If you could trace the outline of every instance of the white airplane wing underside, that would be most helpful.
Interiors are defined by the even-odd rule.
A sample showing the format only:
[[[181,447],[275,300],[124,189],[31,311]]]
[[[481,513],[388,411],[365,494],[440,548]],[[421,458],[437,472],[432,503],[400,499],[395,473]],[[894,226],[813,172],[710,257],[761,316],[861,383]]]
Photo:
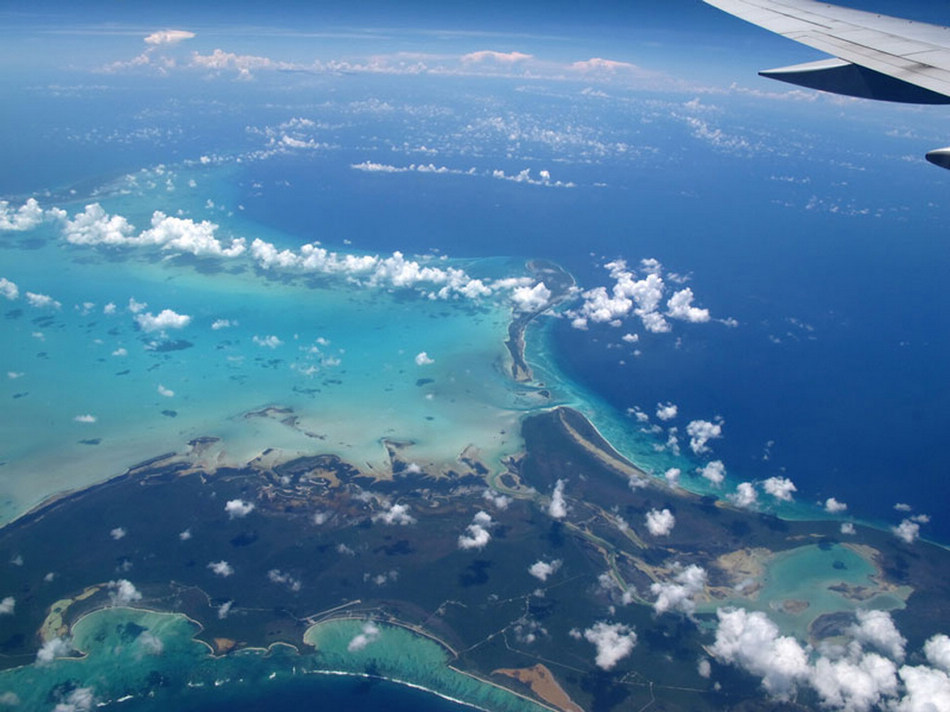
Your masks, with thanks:
[[[828,4],[811,0],[703,0],[708,4],[756,25],[831,55],[828,59],[759,72],[764,76],[811,88],[862,98],[922,104],[950,104],[950,28],[907,20]],[[950,169],[950,148],[931,152],[926,157],[933,163]]]
[[[916,103],[950,103],[950,28],[910,21],[808,0],[704,0],[709,4],[747,21],[843,60],[839,62],[813,63],[764,72],[765,76],[848,95]],[[863,93],[859,73],[847,69],[850,64],[869,71],[865,79],[869,85]],[[808,83],[795,80],[808,79],[807,74],[814,75]]]

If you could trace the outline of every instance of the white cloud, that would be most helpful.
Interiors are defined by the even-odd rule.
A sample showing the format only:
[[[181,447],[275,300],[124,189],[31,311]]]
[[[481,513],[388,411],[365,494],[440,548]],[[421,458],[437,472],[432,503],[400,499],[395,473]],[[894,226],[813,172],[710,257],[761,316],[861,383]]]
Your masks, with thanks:
[[[11,596],[7,596],[0,601],[0,615],[11,615],[14,613],[15,603],[15,598]]]
[[[725,478],[726,471],[723,461],[715,460],[708,463],[703,467],[699,469],[701,476],[709,481],[717,487],[721,485]]]
[[[722,430],[723,424],[721,420],[714,422],[703,420],[694,420],[687,424],[686,430],[690,438],[690,447],[694,454],[702,454],[711,451],[707,444],[711,440],[722,437]]]
[[[127,535],[127,531],[122,527],[115,527],[110,531],[110,535],[112,539],[117,541],[123,538]]]
[[[159,246],[164,250],[174,250],[188,253],[200,257],[219,257],[232,258],[240,255],[246,251],[246,241],[242,238],[236,238],[226,247],[214,236],[219,226],[206,220],[198,223],[190,219],[167,216],[160,211],[154,211],[150,228],[142,233],[133,241],[138,244]]]
[[[125,579],[119,579],[121,580],[109,582],[108,586],[110,590],[110,598],[114,606],[126,606],[136,601],[141,600],[142,595],[131,582]]]
[[[562,560],[554,560],[550,562],[539,560],[529,567],[529,573],[543,582],[546,582],[548,578],[559,570],[562,564]]]
[[[253,341],[256,345],[266,348],[275,349],[283,344],[283,341],[275,335],[270,335],[263,337],[254,334]]]
[[[134,299],[134,297],[130,297],[128,304],[128,309],[131,313],[136,314],[140,313],[142,311],[147,307],[147,303],[143,302],[139,302]]]
[[[421,366],[430,365],[435,363],[434,359],[430,358],[427,353],[424,351],[417,354],[414,359],[417,366]]]
[[[179,314],[170,309],[163,309],[158,315],[154,315],[150,312],[137,314],[135,319],[144,332],[150,333],[157,331],[164,331],[170,329],[180,329],[185,327],[190,323],[191,319],[190,315]]]
[[[765,480],[762,484],[764,491],[779,500],[789,502],[793,501],[792,493],[798,490],[791,480],[783,477],[774,476]]]
[[[241,499],[233,499],[226,502],[225,509],[229,516],[229,519],[242,518],[246,516],[255,509],[255,504],[252,502],[247,502]]]
[[[374,624],[368,621],[362,625],[361,632],[351,639],[347,647],[349,652],[353,652],[362,650],[369,645],[377,640],[380,635],[380,629]]]
[[[409,514],[410,509],[408,505],[404,504],[393,504],[388,510],[377,514],[373,517],[374,521],[379,521],[387,525],[394,526],[394,525],[405,526],[415,524],[417,520]]]
[[[511,298],[517,311],[524,312],[533,312],[542,309],[547,306],[552,294],[542,281],[532,287],[522,286],[517,287],[512,290]]]
[[[19,290],[17,285],[13,282],[5,278],[0,278],[0,294],[9,300],[16,300],[19,296]]]
[[[941,669],[946,672],[950,672],[950,638],[945,634],[937,634],[928,639],[924,647],[924,651],[928,661],[933,665]]]
[[[49,308],[58,310],[62,306],[60,302],[48,295],[30,292],[28,290],[25,294],[30,306],[37,308]]]
[[[896,511],[903,512],[908,512],[912,511],[912,507],[906,503],[897,502],[893,507]]]
[[[594,57],[587,60],[574,62],[571,66],[573,70],[586,73],[595,72],[603,72],[614,73],[619,71],[636,72],[640,71],[640,68],[633,64],[621,61],[605,59],[598,57]]]
[[[856,531],[854,524],[850,522],[846,522],[841,524],[840,530],[842,534],[847,535],[855,535]]]
[[[196,36],[193,32],[182,30],[164,30],[154,32],[144,38],[144,42],[151,45],[174,44],[184,40],[193,38]]]
[[[904,658],[906,641],[898,631],[889,613],[877,610],[859,610],[855,612],[859,624],[850,627],[848,631],[855,639],[862,643],[869,644],[895,661],[902,662]]]
[[[69,243],[80,245],[125,245],[131,238],[134,228],[125,217],[118,215],[109,215],[98,202],[85,206],[84,212],[76,214],[72,220],[65,221],[63,228],[63,235]]]
[[[647,528],[651,535],[656,536],[669,536],[675,525],[675,518],[668,508],[661,510],[652,509],[646,515],[645,520]]]
[[[595,664],[603,670],[612,670],[618,662],[629,655],[637,643],[636,633],[627,625],[616,623],[612,624],[600,621],[583,632],[583,637],[589,642],[596,646]]]
[[[93,687],[88,687],[72,689],[62,702],[60,702],[53,708],[53,712],[90,712],[96,703]]]
[[[548,514],[555,519],[563,519],[567,514],[568,509],[566,501],[564,497],[564,489],[567,481],[559,478],[556,483],[548,509]]]
[[[115,357],[124,357],[128,355],[128,350],[123,347],[119,347],[110,354]]]
[[[819,693],[823,706],[853,712],[864,712],[877,708],[883,697],[891,697],[896,694],[898,686],[895,663],[875,654],[864,654],[845,659],[833,660],[822,657],[817,660],[808,680]]]
[[[217,615],[220,620],[226,619],[230,612],[233,605],[233,601],[229,600],[217,607]]]
[[[847,510],[847,504],[837,501],[834,497],[830,497],[825,501],[824,506],[825,511],[829,513],[835,514],[843,512]]]
[[[219,330],[232,327],[237,325],[237,322],[233,322],[228,319],[218,319],[213,322],[211,326],[212,330]]]
[[[160,384],[157,388],[157,392],[164,397],[174,397],[175,393],[172,389],[167,388]]]
[[[664,477],[668,483],[672,486],[677,486],[682,473],[679,468],[668,468],[664,473]]]
[[[667,315],[672,318],[693,323],[704,323],[710,321],[710,314],[708,310],[692,306],[694,295],[690,288],[685,288],[674,293],[667,302]]]
[[[533,55],[523,53],[515,51],[505,53],[491,50],[483,50],[466,54],[460,57],[460,61],[464,64],[490,62],[509,65],[533,59]]]
[[[97,422],[96,416],[89,414],[82,414],[74,417],[74,422],[80,423],[91,424]]]
[[[920,525],[910,519],[905,519],[897,526],[892,528],[893,533],[899,538],[907,544],[911,544],[919,537],[920,529]]]
[[[757,503],[757,493],[753,484],[749,482],[743,482],[738,485],[736,493],[728,495],[727,497],[735,506],[743,508],[753,508]]]
[[[193,535],[190,528],[187,528],[179,533],[179,537],[180,541],[187,541],[191,539]]]
[[[7,201],[0,200],[0,231],[24,231],[32,229],[41,223],[44,218],[44,213],[36,199],[30,198],[15,211]]]
[[[283,572],[278,569],[272,569],[267,572],[268,580],[274,583],[287,586],[290,590],[295,592],[300,590],[302,588],[302,584],[300,580],[294,577],[290,573]]]
[[[222,560],[215,562],[209,562],[207,566],[215,574],[219,576],[226,577],[233,575],[235,569],[226,561]]]
[[[483,494],[483,498],[490,502],[497,508],[501,510],[506,510],[513,500],[509,497],[495,492],[490,489],[486,489]]]
[[[680,569],[671,581],[651,583],[651,592],[657,597],[654,603],[654,611],[659,615],[667,612],[678,611],[691,616],[696,608],[695,596],[704,591],[707,579],[707,573],[702,567],[692,564],[685,568],[675,567]]]
[[[898,671],[906,689],[906,694],[894,708],[898,712],[950,712],[950,678],[946,673],[921,666],[904,666]]]
[[[44,642],[38,651],[37,656],[37,663],[42,664],[50,663],[57,658],[67,656],[73,649],[67,638],[55,637]]]
[[[656,417],[662,421],[668,421],[677,417],[678,411],[678,407],[674,404],[669,402],[667,403],[657,403]]]
[[[794,638],[779,635],[778,627],[762,612],[749,612],[743,609],[728,608],[717,610],[718,623],[715,642],[709,650],[720,661],[737,665],[762,678],[762,684],[769,693],[778,699],[788,699],[793,692],[798,682],[806,679],[810,672],[806,652]]]
[[[478,511],[473,519],[473,523],[467,526],[465,532],[458,537],[458,546],[462,549],[482,549],[488,544],[491,539],[491,535],[488,529],[492,523],[492,517],[483,511]]]

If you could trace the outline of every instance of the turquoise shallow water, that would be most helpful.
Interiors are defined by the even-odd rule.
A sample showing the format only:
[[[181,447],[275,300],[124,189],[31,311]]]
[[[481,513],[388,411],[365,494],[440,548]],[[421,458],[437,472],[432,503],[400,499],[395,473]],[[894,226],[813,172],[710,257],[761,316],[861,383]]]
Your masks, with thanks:
[[[384,701],[398,709],[453,710],[467,706],[522,712],[544,709],[506,691],[446,668],[447,654],[437,643],[392,626],[373,626],[378,632],[361,652],[347,653],[347,645],[364,630],[364,621],[338,621],[322,625],[312,636],[320,651],[301,654],[284,645],[266,650],[247,650],[222,658],[211,657],[208,647],[191,639],[198,627],[183,616],[124,608],[99,610],[82,618],[72,629],[71,655],[85,654],[81,657],[60,657],[48,662],[0,672],[0,695],[16,709],[49,710],[58,705],[91,701],[91,706],[108,709],[253,709],[276,703],[271,709],[306,709],[319,702],[344,704],[351,709],[379,709]],[[425,687],[433,692],[425,695],[387,685],[375,690],[366,678],[408,680],[417,691]],[[339,682],[341,674],[364,679],[363,689]]]

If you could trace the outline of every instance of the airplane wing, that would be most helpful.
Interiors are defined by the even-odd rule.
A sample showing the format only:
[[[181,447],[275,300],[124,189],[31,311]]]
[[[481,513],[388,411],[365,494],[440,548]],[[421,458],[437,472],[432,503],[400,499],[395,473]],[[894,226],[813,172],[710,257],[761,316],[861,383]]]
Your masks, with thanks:
[[[925,104],[950,104],[950,28],[896,18],[810,0],[703,0],[708,4],[754,24],[831,55],[829,59],[759,72],[763,76],[807,87],[850,96],[888,101]],[[950,148],[927,153],[928,161],[950,169]]]

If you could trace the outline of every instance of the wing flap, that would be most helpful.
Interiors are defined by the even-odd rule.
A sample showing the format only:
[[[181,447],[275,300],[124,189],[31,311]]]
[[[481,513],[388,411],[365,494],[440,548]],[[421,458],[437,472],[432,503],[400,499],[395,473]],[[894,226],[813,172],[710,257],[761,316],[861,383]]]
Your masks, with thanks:
[[[950,29],[807,0],[704,0],[709,4],[752,23],[871,71],[943,96],[950,97]],[[913,101],[918,99],[897,98],[888,100]],[[900,96],[901,92],[884,92]],[[924,103],[935,103],[932,98]],[[872,83],[878,81],[870,75]]]

